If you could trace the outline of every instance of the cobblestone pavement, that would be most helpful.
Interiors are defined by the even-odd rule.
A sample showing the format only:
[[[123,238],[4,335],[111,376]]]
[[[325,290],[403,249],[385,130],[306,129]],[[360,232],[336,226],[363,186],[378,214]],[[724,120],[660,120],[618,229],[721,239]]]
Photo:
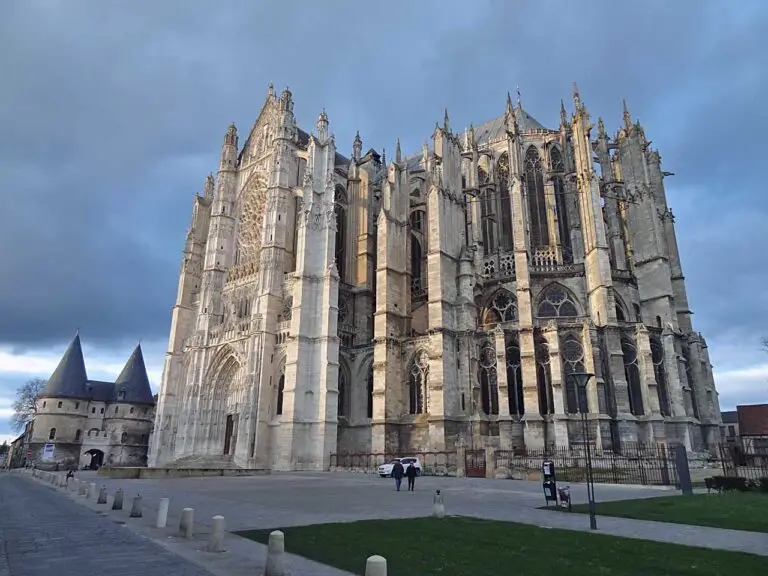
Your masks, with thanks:
[[[14,474],[2,473],[0,478],[0,574],[7,576],[47,576],[58,575],[99,576],[106,574],[113,576],[210,576],[209,572],[176,556],[158,545],[133,533],[111,520],[103,518],[34,482]]]
[[[204,517],[196,510],[194,537],[189,539],[179,537],[178,529],[181,508],[188,505],[174,493],[173,499],[182,504],[170,510],[166,528],[155,528],[158,500],[146,497],[142,518],[129,518],[134,492],[126,485],[123,510],[111,511],[115,487],[111,491],[107,505],[98,505],[95,498],[90,499],[43,482],[19,471],[10,473],[0,473],[0,543],[7,543],[4,551],[0,545],[0,576],[84,576],[108,574],[112,576],[260,576],[266,563],[266,546],[231,534],[225,536],[225,553],[212,553],[205,551],[210,532],[210,516]],[[286,554],[286,566],[291,576],[350,576],[349,573],[296,556]],[[78,474],[81,480],[99,480],[92,476],[88,478]]]

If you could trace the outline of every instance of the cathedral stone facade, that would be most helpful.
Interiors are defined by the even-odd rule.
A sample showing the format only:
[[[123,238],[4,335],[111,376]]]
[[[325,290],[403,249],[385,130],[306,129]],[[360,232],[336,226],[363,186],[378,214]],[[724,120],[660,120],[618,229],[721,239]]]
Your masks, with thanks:
[[[561,126],[547,129],[508,97],[504,113],[489,122],[455,133],[446,114],[418,155],[402,155],[398,141],[392,162],[355,138],[350,159],[338,153],[325,111],[320,114],[313,135],[296,127],[290,90],[277,95],[271,86],[260,115],[241,146],[234,124],[226,132],[217,175],[206,178],[203,195],[196,195],[186,242],[149,463],[158,467],[184,461],[269,469],[325,469],[332,453],[406,454],[417,451],[453,450],[457,445],[541,448],[583,443],[580,409],[586,408],[593,443],[614,450],[624,442],[684,443],[690,451],[705,450],[719,440],[721,417],[706,344],[692,326],[672,213],[667,203],[660,157],[626,109],[620,130],[610,137],[600,119],[595,130],[575,88],[571,116],[561,104]],[[584,403],[568,374],[593,372]]]

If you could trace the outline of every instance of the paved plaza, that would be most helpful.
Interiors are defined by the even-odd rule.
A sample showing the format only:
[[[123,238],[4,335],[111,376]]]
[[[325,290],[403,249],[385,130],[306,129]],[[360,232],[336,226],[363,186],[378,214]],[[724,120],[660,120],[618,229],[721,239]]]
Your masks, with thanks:
[[[22,474],[4,474],[0,476],[0,487],[5,511],[10,497],[14,502],[9,511],[21,519],[2,520],[1,529],[24,532],[29,523],[30,534],[51,528],[34,528],[33,524],[48,524],[49,518],[60,518],[54,526],[64,527],[74,522],[84,525],[97,523],[98,529],[90,528],[88,543],[95,543],[101,530],[110,543],[121,535],[130,547],[137,546],[145,558],[157,555],[159,566],[173,552],[216,575],[254,574],[264,565],[266,546],[231,535],[227,537],[227,553],[220,554],[203,552],[213,515],[224,515],[228,530],[269,528],[370,519],[419,517],[431,515],[433,492],[439,488],[443,492],[447,514],[521,522],[545,527],[588,530],[588,517],[580,514],[562,514],[538,510],[544,503],[540,483],[504,480],[424,477],[417,479],[415,492],[395,492],[393,480],[352,473],[287,473],[253,477],[215,478],[183,478],[156,480],[106,479],[90,472],[79,472],[77,478],[106,486],[110,496],[108,505],[97,505],[95,501],[42,484]],[[621,536],[768,555],[768,535],[616,518],[598,517],[599,532]],[[605,485],[596,485],[598,501],[673,495],[675,490]],[[292,575],[339,576],[346,573],[297,557],[288,557]],[[177,533],[181,510],[185,507],[195,508],[196,537],[191,541],[179,538]],[[153,527],[159,500],[164,497],[170,498],[168,527],[160,530]],[[130,502],[138,493],[144,498],[144,518],[129,519]],[[112,496],[118,487],[125,492],[125,510],[111,511]],[[587,501],[584,485],[571,485],[574,503]],[[15,570],[10,554],[11,576],[44,573]],[[176,574],[165,569],[160,572],[142,569],[143,576]],[[124,549],[115,559],[132,566]],[[34,512],[25,517],[26,505]],[[89,554],[85,544],[79,553]],[[139,571],[114,572],[133,575]],[[78,538],[76,531],[66,538]],[[42,505],[46,511],[35,512]],[[185,574],[201,573],[187,570]]]

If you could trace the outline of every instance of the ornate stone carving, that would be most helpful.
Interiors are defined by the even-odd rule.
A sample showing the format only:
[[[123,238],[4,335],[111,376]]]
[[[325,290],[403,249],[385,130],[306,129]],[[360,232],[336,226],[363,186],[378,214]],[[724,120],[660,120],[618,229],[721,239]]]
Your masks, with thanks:
[[[254,173],[247,182],[241,195],[241,204],[238,235],[238,246],[241,263],[257,260],[260,251],[266,201],[266,183],[261,174]]]

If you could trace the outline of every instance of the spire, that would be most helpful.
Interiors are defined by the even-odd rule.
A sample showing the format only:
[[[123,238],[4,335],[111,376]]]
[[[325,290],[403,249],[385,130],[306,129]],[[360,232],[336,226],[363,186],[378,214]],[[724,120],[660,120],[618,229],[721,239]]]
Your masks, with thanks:
[[[138,344],[115,382],[115,398],[121,402],[153,404],[154,402],[140,344]]]
[[[517,107],[518,109],[522,109],[521,102],[521,96],[519,84],[516,86],[517,100]]]
[[[237,129],[233,121],[229,126],[225,135],[224,142],[224,146],[229,145],[237,147]]]
[[[625,99],[623,99],[623,118],[626,130],[630,130],[632,127],[632,122],[630,113],[628,109],[627,103]]]
[[[212,200],[214,196],[214,179],[213,175],[209,173],[206,179],[204,186],[204,198],[207,200]]]
[[[282,92],[280,96],[280,109],[285,112],[293,112],[293,107],[292,94],[289,88],[286,86]]]
[[[429,150],[427,141],[425,140],[422,147],[422,152],[423,162],[427,162],[429,158]]]
[[[448,112],[447,108],[445,108],[444,119],[444,127],[443,127],[445,132],[450,134],[450,124]]]
[[[401,147],[399,138],[398,138],[396,143],[395,162],[399,165],[402,161]]]
[[[511,96],[508,91],[507,94],[505,116],[505,123],[507,132],[514,134],[518,134],[519,128],[517,120],[517,116],[515,110],[512,106]]]
[[[275,93],[274,86],[272,82],[270,82],[268,86],[268,97],[271,98],[275,97]]]
[[[79,328],[77,333],[67,349],[58,365],[48,380],[40,397],[55,397],[88,398],[86,387],[87,377],[79,333]]]
[[[329,123],[327,114],[324,108],[318,117],[316,127],[318,135],[318,139],[323,143],[328,137],[328,125]]]
[[[360,137],[359,131],[357,131],[355,138],[353,142],[353,158],[355,161],[359,161],[361,157],[362,145],[362,141]]]
[[[577,115],[581,110],[581,105],[582,107],[579,90],[576,81],[573,84],[573,100]]]
[[[607,138],[607,135],[605,129],[604,123],[602,117],[598,117],[598,136],[600,139],[605,138]]]
[[[386,149],[384,148],[382,148],[381,162],[383,166],[386,166]]]
[[[471,123],[467,132],[466,139],[466,145],[468,149],[474,149],[476,144],[476,140],[474,128]]]
[[[561,122],[561,126],[566,126],[567,124],[567,113],[566,108],[565,108],[563,99],[561,97],[561,107],[560,112]]]

